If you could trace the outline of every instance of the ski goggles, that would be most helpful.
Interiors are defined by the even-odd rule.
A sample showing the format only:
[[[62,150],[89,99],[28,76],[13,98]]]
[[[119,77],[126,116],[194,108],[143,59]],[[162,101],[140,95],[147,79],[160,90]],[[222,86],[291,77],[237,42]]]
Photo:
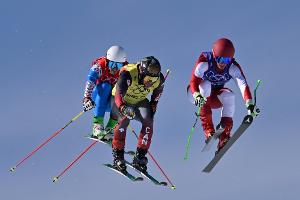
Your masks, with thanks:
[[[123,63],[119,62],[109,61],[108,64],[109,68],[112,69],[116,69],[120,70],[124,65]]]
[[[227,65],[231,63],[233,59],[234,58],[226,57],[217,57],[215,58],[217,63],[223,63]]]
[[[150,83],[148,82],[154,83],[160,78],[156,76],[157,77],[146,75],[144,78],[144,82]]]

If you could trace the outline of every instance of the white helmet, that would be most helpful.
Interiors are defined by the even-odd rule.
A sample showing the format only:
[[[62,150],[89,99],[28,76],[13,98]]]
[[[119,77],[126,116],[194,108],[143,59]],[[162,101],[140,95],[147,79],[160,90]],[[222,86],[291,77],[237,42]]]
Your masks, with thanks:
[[[124,50],[121,46],[112,46],[108,49],[107,54],[107,59],[115,62],[126,62],[127,60],[126,52]]]

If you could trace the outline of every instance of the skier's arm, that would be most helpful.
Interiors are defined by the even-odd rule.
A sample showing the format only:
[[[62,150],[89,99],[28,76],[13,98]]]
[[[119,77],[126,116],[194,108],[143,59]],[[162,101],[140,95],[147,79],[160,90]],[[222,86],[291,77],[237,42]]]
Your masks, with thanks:
[[[122,71],[116,84],[115,102],[118,108],[119,108],[123,105],[125,105],[125,101],[124,103],[123,98],[124,97],[128,89],[128,88],[131,84],[132,80],[131,76],[129,72],[124,70],[125,71]]]
[[[152,93],[151,98],[150,105],[153,112],[154,114],[156,111],[157,105],[160,98],[163,92],[165,79],[162,73],[160,75],[160,83],[157,88],[154,89]]]
[[[229,73],[232,77],[239,88],[243,98],[247,106],[253,103],[252,101],[252,97],[249,86],[248,85],[246,79],[240,66],[238,63],[234,62],[230,68]]]
[[[199,91],[199,86],[200,84],[203,80],[204,72],[208,69],[208,65],[206,57],[202,54],[201,54],[197,60],[192,72],[190,82],[190,89],[193,96],[196,96],[201,93]]]
[[[91,98],[93,90],[95,86],[97,81],[102,74],[102,71],[100,67],[96,64],[94,65],[93,65],[89,72],[85,86],[84,95],[84,97]]]

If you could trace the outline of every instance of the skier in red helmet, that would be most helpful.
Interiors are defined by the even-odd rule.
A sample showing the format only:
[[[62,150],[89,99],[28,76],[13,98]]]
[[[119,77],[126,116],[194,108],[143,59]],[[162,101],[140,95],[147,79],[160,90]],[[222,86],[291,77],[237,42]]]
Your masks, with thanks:
[[[193,96],[195,105],[201,108],[200,117],[205,135],[206,142],[215,134],[215,130],[212,118],[212,109],[222,108],[220,124],[224,129],[224,130],[219,137],[218,149],[216,153],[218,153],[223,146],[228,142],[233,124],[233,117],[235,109],[235,96],[232,90],[223,86],[230,80],[233,79],[239,88],[246,105],[249,114],[257,115],[255,106],[252,100],[251,93],[244,74],[240,65],[236,61],[234,57],[235,49],[233,44],[228,38],[219,38],[213,45],[212,51],[208,52],[202,52],[197,60],[192,72],[189,89]]]

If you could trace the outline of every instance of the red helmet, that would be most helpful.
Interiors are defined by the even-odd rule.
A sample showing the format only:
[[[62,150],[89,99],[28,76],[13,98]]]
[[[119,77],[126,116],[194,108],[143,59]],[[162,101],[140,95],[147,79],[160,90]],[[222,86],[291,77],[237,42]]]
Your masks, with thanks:
[[[228,57],[232,58],[234,57],[235,49],[233,44],[229,39],[225,38],[219,38],[213,45],[213,54],[215,58],[218,57]]]

